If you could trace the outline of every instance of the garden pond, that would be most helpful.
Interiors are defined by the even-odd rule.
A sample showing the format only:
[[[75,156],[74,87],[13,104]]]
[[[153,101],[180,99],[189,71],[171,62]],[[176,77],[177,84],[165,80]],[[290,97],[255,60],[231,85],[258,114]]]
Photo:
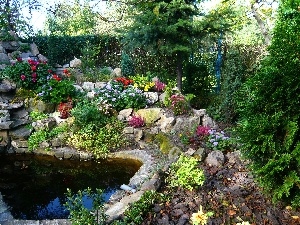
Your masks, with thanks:
[[[107,201],[114,192],[119,189],[121,184],[128,184],[130,179],[138,171],[142,164],[139,160],[117,158],[93,161],[61,160],[52,156],[22,155],[0,155],[0,192],[12,215],[15,219],[32,220],[55,219],[63,219],[68,218],[69,213],[65,208],[66,196],[67,188],[71,189],[73,193],[90,187],[93,191],[97,188],[104,190],[104,200]],[[87,198],[83,198],[84,204],[87,208],[92,208],[92,200]]]

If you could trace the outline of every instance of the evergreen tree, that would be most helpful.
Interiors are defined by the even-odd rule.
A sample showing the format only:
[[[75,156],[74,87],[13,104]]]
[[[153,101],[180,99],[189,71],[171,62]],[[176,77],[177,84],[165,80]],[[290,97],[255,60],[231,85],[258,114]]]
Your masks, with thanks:
[[[256,177],[266,192],[272,195],[274,201],[284,200],[299,208],[300,204],[300,131],[299,127],[300,123],[300,115],[298,107],[300,100],[300,77],[298,76],[300,69],[300,42],[299,38],[300,34],[300,0],[282,0],[280,5],[278,19],[275,27],[272,41],[269,50],[269,55],[263,62],[259,71],[245,83],[238,101],[239,109],[242,120],[240,122],[239,133],[243,147],[243,152],[246,157],[251,160],[251,166]]]

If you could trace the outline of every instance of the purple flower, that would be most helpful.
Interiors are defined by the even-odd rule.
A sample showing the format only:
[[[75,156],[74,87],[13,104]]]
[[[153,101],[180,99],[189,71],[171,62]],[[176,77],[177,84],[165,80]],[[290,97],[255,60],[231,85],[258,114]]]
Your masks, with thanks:
[[[218,142],[213,142],[213,145],[216,146],[218,145]]]

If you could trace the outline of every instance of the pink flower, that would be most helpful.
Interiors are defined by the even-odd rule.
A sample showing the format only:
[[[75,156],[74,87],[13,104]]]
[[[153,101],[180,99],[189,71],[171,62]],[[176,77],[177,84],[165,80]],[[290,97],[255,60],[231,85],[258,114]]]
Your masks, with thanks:
[[[24,81],[26,78],[27,77],[23,74],[20,76],[22,81]]]
[[[37,78],[37,74],[36,73],[32,73],[32,78]]]
[[[36,78],[32,78],[32,82],[36,83],[35,82],[38,80]]]

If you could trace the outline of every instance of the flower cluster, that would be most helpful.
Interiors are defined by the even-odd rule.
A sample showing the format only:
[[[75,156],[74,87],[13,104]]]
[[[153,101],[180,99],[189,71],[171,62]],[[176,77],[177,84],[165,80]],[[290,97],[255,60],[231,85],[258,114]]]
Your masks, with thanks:
[[[149,77],[141,75],[135,75],[137,76],[132,76],[131,79],[132,79],[134,83],[134,87],[138,88],[146,92],[150,91],[155,85],[156,84],[152,81],[151,81]]]
[[[204,213],[201,205],[200,204],[200,208],[198,212],[197,213],[193,213],[191,219],[191,223],[194,225],[206,225],[208,221],[208,218],[212,216],[214,214],[211,212]]]
[[[171,104],[170,107],[173,111],[175,115],[180,115],[188,113],[190,111],[190,107],[184,96],[180,94],[175,94],[170,97]]]
[[[187,145],[190,144],[197,148],[200,146],[203,146],[204,148],[204,143],[205,143],[210,134],[210,127],[206,126],[200,126],[197,126],[195,130],[191,131],[188,130],[180,134],[180,139],[182,143]]]
[[[133,115],[128,122],[129,126],[136,128],[141,127],[143,127],[145,124],[144,119],[139,115]]]
[[[153,83],[155,83],[154,88],[157,92],[161,92],[165,90],[166,84],[162,82],[158,79]]]
[[[213,129],[209,131],[209,135],[208,140],[206,144],[206,146],[214,150],[219,150],[224,151],[229,150],[232,146],[232,141],[229,137],[225,135],[224,131],[218,131]]]
[[[27,59],[29,60],[24,60],[21,58],[17,58],[17,61],[10,66],[7,66],[3,71],[3,75],[14,82],[19,86],[17,87],[23,88],[27,90],[36,90],[46,82],[47,76],[49,76],[49,72],[47,71],[51,71],[50,66],[46,63],[48,62],[43,62],[39,60]]]
[[[128,87],[126,86],[133,84],[133,80],[130,79],[125,77],[119,77],[114,80],[117,82],[122,83],[124,87]]]
[[[107,103],[111,105],[115,110],[119,111],[126,108],[133,108],[138,109],[143,108],[147,105],[147,100],[145,96],[141,90],[132,86],[133,85],[128,85],[125,89],[122,83],[120,86],[120,83],[115,81],[110,81],[112,82],[107,83],[103,88],[96,90],[96,94],[98,101],[98,102],[107,101]]]

